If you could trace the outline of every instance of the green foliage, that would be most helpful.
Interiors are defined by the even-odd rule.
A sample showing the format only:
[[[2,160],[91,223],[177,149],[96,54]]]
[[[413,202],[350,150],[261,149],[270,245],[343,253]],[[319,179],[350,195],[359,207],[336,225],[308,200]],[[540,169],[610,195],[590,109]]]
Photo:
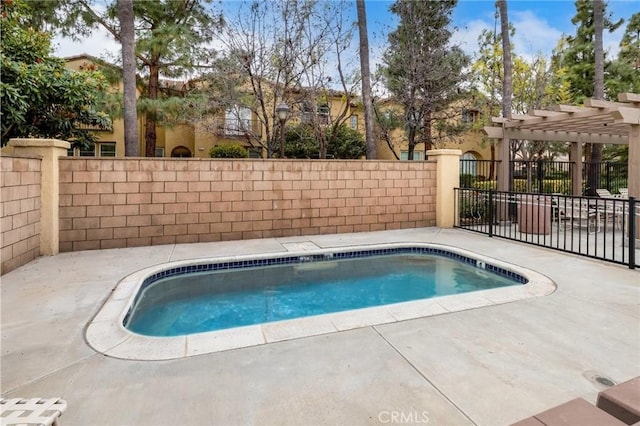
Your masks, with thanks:
[[[547,179],[543,180],[543,193],[554,193],[571,194],[571,180],[567,178],[568,179]],[[513,179],[513,192],[537,192],[538,182],[533,180],[529,182],[525,179]],[[497,182],[494,180],[488,180],[486,181],[477,181],[473,183],[472,188],[482,190],[488,190],[497,188]]]
[[[101,111],[107,83],[100,71],[72,71],[65,68],[63,61],[51,56],[51,35],[26,26],[31,18],[29,7],[19,0],[4,1],[2,3],[2,24],[0,57],[1,65],[0,102],[2,106],[2,144],[15,137],[34,137],[57,138],[72,142],[74,146],[89,147],[95,139],[94,134],[86,128],[111,130],[111,119]]]
[[[350,128],[343,124],[337,127],[335,131],[336,133],[333,143],[330,143],[328,147],[328,155],[338,159],[358,159],[366,155],[366,144],[363,135],[357,131]]]
[[[215,146],[210,149],[209,154],[210,158],[248,158],[249,154],[248,150],[239,144],[235,143],[231,143],[229,144],[224,144]]]
[[[287,127],[285,134],[285,154],[287,158],[319,158],[320,146],[318,139],[311,125],[302,123],[294,126]],[[331,134],[326,138],[333,141],[327,148],[327,157],[339,159],[358,159],[366,154],[366,146],[363,135],[357,131],[349,128],[345,125],[341,125],[336,128],[336,135]]]
[[[595,29],[593,19],[593,0],[576,0],[576,15],[572,18],[572,22],[576,27],[576,36],[567,36],[565,47],[562,51],[556,52],[556,59],[561,67],[566,67],[567,71],[566,77],[569,84],[570,91],[573,101],[578,104],[593,96],[595,68]],[[614,23],[605,12],[604,16],[603,29],[612,32],[622,24],[623,20]],[[605,67],[607,67],[607,61],[605,56]]]
[[[616,99],[617,94],[627,92],[636,93],[640,93],[640,13],[636,13],[630,18],[624,34],[620,43],[620,50],[618,58],[607,65],[606,70],[606,75],[616,76],[614,78],[610,78],[605,81],[606,91],[608,95],[611,99]]]

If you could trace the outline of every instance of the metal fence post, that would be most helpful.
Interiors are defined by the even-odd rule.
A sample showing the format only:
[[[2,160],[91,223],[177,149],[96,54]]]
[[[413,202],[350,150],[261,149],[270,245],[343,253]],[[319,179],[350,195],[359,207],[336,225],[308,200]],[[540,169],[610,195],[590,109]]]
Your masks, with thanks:
[[[636,231],[636,214],[635,216],[636,201],[635,197],[631,196],[628,200],[629,204],[629,218],[628,235],[629,245],[628,243],[629,252],[628,256],[630,269],[635,269],[635,253]]]
[[[494,212],[493,205],[493,198],[494,190],[490,188],[489,193],[488,201],[489,203],[488,209],[489,227],[489,237],[493,237]]]
[[[538,160],[537,163],[537,171],[538,189],[538,193],[543,193],[543,189],[544,171],[544,163],[542,160]]]

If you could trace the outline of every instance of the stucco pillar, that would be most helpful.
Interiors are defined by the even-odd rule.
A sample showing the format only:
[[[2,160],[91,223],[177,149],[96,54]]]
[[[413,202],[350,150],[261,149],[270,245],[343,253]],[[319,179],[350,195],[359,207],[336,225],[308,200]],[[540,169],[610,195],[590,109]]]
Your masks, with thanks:
[[[454,188],[459,187],[460,181],[460,162],[461,150],[453,149],[441,149],[437,150],[428,150],[426,153],[430,160],[434,160],[437,162],[436,173],[436,226],[443,228],[451,228],[454,226],[455,202]]]
[[[41,168],[41,204],[40,255],[53,255],[59,253],[59,157],[67,155],[67,151],[70,147],[70,143],[65,141],[53,139],[11,139],[8,144],[16,155],[36,155],[42,157]]]

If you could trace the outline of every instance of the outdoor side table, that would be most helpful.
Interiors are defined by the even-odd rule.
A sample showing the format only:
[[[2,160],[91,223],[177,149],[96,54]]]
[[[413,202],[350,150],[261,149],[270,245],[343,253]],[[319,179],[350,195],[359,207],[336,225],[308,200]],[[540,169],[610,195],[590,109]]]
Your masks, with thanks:
[[[0,401],[0,423],[2,426],[9,425],[44,425],[48,426],[57,425],[57,418],[67,409],[67,402],[60,398],[49,398],[45,399],[41,398],[22,399],[18,398],[6,399],[2,398]]]

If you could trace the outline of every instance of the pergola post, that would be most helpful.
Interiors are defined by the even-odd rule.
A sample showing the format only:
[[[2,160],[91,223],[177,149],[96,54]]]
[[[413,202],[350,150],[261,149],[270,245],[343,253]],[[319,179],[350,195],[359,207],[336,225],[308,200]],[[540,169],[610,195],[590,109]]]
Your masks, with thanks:
[[[628,183],[629,195],[634,196],[636,199],[640,199],[640,124],[634,124],[630,126],[629,139],[628,162]]]
[[[582,173],[583,163],[582,159],[583,153],[583,148],[582,143],[578,142],[572,142],[570,149],[570,159],[572,163],[571,175],[572,183],[571,194],[575,196],[576,195],[582,195],[583,188],[582,187]]]
[[[499,161],[497,179],[497,187],[498,191],[509,191],[510,169],[510,140],[505,130],[504,132],[504,123],[503,125],[502,138],[498,145],[498,159]]]

